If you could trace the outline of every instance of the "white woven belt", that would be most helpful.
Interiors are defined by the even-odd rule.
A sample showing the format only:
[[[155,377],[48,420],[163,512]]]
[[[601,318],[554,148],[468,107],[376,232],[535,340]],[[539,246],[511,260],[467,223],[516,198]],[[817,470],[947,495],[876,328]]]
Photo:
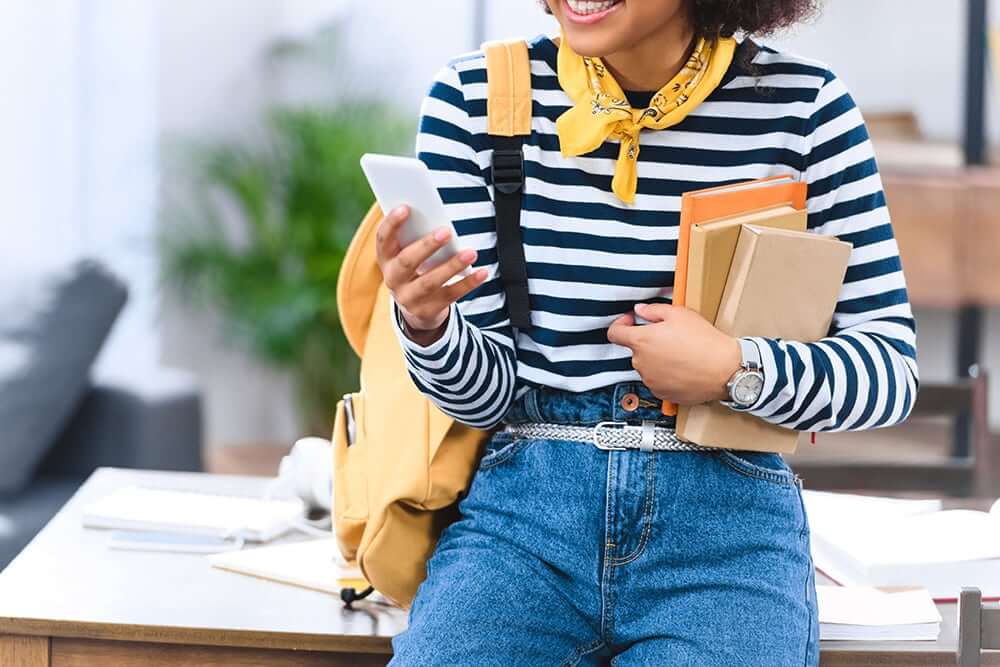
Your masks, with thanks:
[[[610,450],[619,450],[637,448],[643,451],[688,451],[713,449],[679,439],[673,428],[659,425],[653,420],[643,420],[641,425],[612,421],[605,421],[592,426],[532,422],[532,423],[506,424],[505,431],[528,437],[589,442],[601,449]]]

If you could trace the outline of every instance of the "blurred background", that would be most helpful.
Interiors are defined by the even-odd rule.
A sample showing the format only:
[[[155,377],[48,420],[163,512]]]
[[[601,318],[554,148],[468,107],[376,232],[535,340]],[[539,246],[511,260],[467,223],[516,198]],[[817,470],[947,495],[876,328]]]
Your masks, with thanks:
[[[47,284],[42,298],[60,304],[60,336],[49,343],[72,356],[77,345],[89,345],[75,362],[88,381],[64,382],[52,368],[31,388],[32,396],[78,388],[43,419],[50,438],[67,439],[80,425],[81,400],[97,401],[92,409],[120,416],[107,394],[128,397],[149,414],[135,420],[136,432],[198,441],[188,454],[145,452],[121,463],[180,468],[201,455],[209,470],[270,473],[293,440],[307,434],[327,436],[335,398],[355,387],[356,365],[336,327],[334,291],[341,256],[371,196],[356,164],[364,151],[411,153],[418,105],[438,67],[484,40],[556,32],[555,23],[531,0],[37,0],[0,3],[0,187],[6,212],[2,218],[0,328],[15,331],[25,317],[17,305]],[[1000,0],[828,0],[816,21],[762,41],[824,61],[843,78],[861,107],[872,131],[918,319],[921,380],[954,387],[1000,366],[1000,180],[988,165],[1000,141],[1000,43],[989,50],[989,25],[1000,23]],[[968,399],[934,428],[892,434],[888,451],[867,442],[823,449],[823,456],[964,457],[984,431],[1000,432],[1000,393],[968,389]],[[102,322],[83,324],[97,308],[88,299],[105,304]],[[50,286],[82,283],[90,287],[57,295]],[[111,453],[125,436],[119,432],[99,445]],[[19,362],[8,353],[7,372]],[[94,257],[101,266],[76,261]]]

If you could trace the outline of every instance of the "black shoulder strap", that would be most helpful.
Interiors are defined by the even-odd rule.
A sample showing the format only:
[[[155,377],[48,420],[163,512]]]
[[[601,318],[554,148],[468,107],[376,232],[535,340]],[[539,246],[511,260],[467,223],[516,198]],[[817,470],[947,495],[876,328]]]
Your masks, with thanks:
[[[492,176],[494,191],[499,271],[505,293],[507,310],[512,326],[522,329],[531,327],[530,312],[531,312],[527,279],[527,270],[520,228],[520,219],[524,181],[522,145],[524,140],[524,135],[508,136],[490,135],[494,146],[492,158]]]

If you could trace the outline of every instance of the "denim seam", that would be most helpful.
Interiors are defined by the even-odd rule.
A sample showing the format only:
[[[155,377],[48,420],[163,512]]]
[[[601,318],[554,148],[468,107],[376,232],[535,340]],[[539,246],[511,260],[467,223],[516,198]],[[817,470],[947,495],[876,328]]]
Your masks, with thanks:
[[[603,647],[605,643],[603,639],[599,638],[589,643],[578,647],[564,660],[560,663],[560,667],[575,667],[583,657],[598,650]]]
[[[539,392],[536,390],[534,391],[529,391],[527,396],[525,398],[525,412],[531,421],[541,421],[541,414],[539,410],[538,397]]]
[[[479,461],[478,470],[489,470],[508,460],[534,442],[538,442],[538,438],[523,437],[515,436],[512,441],[499,450],[490,457],[484,457]]]
[[[793,488],[796,485],[794,473],[783,474],[767,470],[748,461],[744,460],[727,450],[720,450],[720,457],[725,464],[737,472],[751,478],[759,479],[763,481],[770,482],[783,487]]]
[[[636,548],[626,556],[609,558],[609,564],[614,567],[624,565],[637,559],[645,550],[653,521],[651,516],[653,503],[655,496],[655,481],[656,471],[655,458],[656,454],[654,451],[647,460],[646,482],[647,490],[642,517],[643,525],[643,530]]]
[[[808,569],[805,581],[804,600],[805,598],[807,609],[807,630],[805,646],[805,654],[803,663],[804,667],[810,667],[809,661],[811,650],[810,650],[814,640],[812,632],[813,626],[813,608],[810,603],[809,588],[814,579],[814,564],[810,553],[808,559]]]
[[[799,533],[800,540],[807,538],[809,530],[808,521],[802,490],[803,487],[801,478],[797,475],[795,477],[795,484],[797,488],[797,493],[802,519],[802,524]]]
[[[603,555],[601,583],[601,623],[600,632],[602,639],[610,645],[611,624],[613,626],[613,617],[609,622],[609,618],[613,613],[613,604],[611,588],[614,569],[609,564],[609,559],[613,557],[610,553],[613,545],[610,541],[610,532],[613,520],[612,503],[612,490],[617,478],[615,466],[617,459],[614,451],[610,451],[607,458],[608,468],[606,479],[605,506],[605,528],[604,543],[602,549]]]

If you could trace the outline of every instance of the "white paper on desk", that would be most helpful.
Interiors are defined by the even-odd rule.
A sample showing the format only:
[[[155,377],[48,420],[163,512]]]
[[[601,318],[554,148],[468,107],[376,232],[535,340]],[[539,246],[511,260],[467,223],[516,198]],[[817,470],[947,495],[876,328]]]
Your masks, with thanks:
[[[820,623],[879,626],[930,623],[939,623],[943,620],[927,589],[922,589],[887,592],[872,587],[838,586],[816,586]]]
[[[955,600],[963,586],[978,586],[987,598],[1000,596],[1000,503],[988,513],[969,510],[940,510],[941,500],[903,500],[806,491],[803,495],[811,530],[811,551],[816,568],[840,584],[860,586],[917,586],[927,588],[935,600]]]
[[[212,566],[243,574],[338,595],[340,591],[339,578],[363,578],[357,566],[349,566],[341,554],[335,538],[324,538],[216,554],[207,556]],[[376,591],[370,598],[385,600]]]

